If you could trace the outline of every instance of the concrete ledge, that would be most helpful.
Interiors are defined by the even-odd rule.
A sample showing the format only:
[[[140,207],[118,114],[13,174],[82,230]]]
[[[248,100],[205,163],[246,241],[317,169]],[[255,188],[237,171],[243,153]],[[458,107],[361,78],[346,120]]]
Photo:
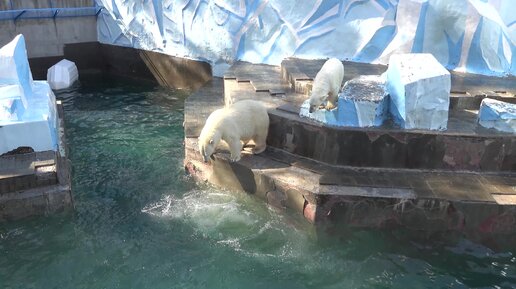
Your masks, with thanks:
[[[262,154],[253,156],[247,148],[240,161],[235,163],[228,162],[229,152],[222,148],[214,155],[215,159],[209,163],[202,162],[195,138],[186,138],[185,143],[185,169],[200,181],[206,181],[223,188],[248,192],[264,200],[271,206],[294,210],[318,227],[341,226],[360,228],[385,228],[402,227],[427,233],[438,232],[456,232],[482,240],[489,240],[494,236],[503,236],[510,239],[516,237],[516,202],[512,202],[516,195],[514,188],[516,180],[515,176],[478,175],[474,173],[458,173],[448,172],[389,170],[333,166],[297,156],[270,147]],[[334,181],[325,175],[332,171]],[[479,177],[482,181],[474,182]]]
[[[269,111],[270,123],[269,133],[267,141],[269,145],[303,157],[307,157],[330,164],[372,167],[439,169],[485,171],[516,171],[516,139],[510,135],[503,133],[491,132],[486,129],[481,130],[477,128],[473,131],[463,130],[451,130],[447,132],[413,131],[385,127],[377,128],[328,127],[310,120],[302,118],[283,107]],[[452,116],[452,122],[448,127],[454,127],[456,122],[460,126],[466,120]],[[468,121],[470,125],[476,126],[476,115],[472,114]]]

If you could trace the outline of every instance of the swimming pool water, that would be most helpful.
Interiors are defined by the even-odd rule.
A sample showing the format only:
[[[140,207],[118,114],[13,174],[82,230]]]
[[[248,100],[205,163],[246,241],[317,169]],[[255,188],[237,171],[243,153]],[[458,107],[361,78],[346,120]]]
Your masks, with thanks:
[[[345,234],[334,235],[319,233],[299,215],[275,210],[252,196],[215,189],[205,184],[197,184],[185,174],[183,166],[183,102],[188,93],[168,90],[146,84],[120,79],[81,76],[81,86],[57,94],[64,104],[70,158],[73,164],[73,192],[76,209],[72,212],[0,224],[0,288],[471,288],[516,288],[516,252],[506,251],[497,252],[465,239],[422,241],[406,237],[402,234],[375,230],[351,230]]]

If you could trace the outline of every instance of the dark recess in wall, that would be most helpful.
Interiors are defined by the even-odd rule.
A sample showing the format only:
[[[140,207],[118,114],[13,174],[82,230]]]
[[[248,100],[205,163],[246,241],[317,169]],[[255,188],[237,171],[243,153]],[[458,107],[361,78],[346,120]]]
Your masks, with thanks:
[[[33,58],[29,59],[34,80],[46,79],[47,69],[65,57],[76,64],[80,74],[89,72],[104,73],[143,80],[150,81],[165,87],[184,89],[197,89],[212,78],[211,73],[211,67],[208,63],[175,57],[155,52],[151,52],[125,47],[103,44],[96,42],[85,42],[87,43],[66,44],[64,47],[64,56]]]

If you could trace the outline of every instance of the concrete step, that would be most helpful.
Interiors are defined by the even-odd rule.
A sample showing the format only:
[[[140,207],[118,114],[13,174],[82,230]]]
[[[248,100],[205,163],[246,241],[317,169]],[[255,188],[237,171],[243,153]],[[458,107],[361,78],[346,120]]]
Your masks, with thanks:
[[[330,164],[363,167],[426,169],[450,170],[452,171],[463,170],[485,172],[516,172],[516,138],[511,134],[486,129],[477,125],[475,121],[475,115],[460,111],[451,113],[447,131],[404,130],[388,124],[378,128],[329,127],[305,118],[299,118],[297,106],[286,105],[269,111],[270,123],[267,144],[300,156],[310,158]]]
[[[209,163],[202,162],[195,138],[186,138],[185,143],[185,167],[196,178],[227,189],[245,191],[255,195],[272,205],[292,209],[298,212],[317,225],[336,224],[357,227],[389,227],[393,225],[426,231],[443,231],[454,230],[473,236],[491,237],[497,234],[514,234],[516,230],[514,220],[516,216],[516,179],[514,174],[482,174],[471,172],[459,172],[406,169],[389,169],[330,165],[308,158],[301,157],[269,146],[261,155],[252,155],[247,147],[244,151],[241,160],[235,163],[229,162],[229,152],[221,148]]]
[[[69,185],[54,184],[52,185],[42,186],[26,189],[19,191],[0,194],[0,222],[7,221],[17,220],[35,215],[47,215],[53,213],[73,209],[73,202]]]
[[[0,157],[0,194],[5,194],[40,187],[58,184],[56,164],[56,153],[52,151],[42,152],[14,155]]]

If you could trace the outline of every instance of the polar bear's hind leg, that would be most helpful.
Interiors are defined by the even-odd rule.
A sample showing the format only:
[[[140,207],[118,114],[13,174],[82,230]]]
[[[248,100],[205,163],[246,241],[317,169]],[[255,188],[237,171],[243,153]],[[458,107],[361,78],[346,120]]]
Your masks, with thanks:
[[[254,137],[255,146],[252,150],[252,153],[255,154],[259,154],[266,150],[266,145],[267,131],[266,131],[259,134]]]
[[[230,159],[232,162],[236,162],[240,160],[241,156],[241,151],[243,147],[243,145],[239,138],[233,138],[227,141],[230,151],[231,154]]]

